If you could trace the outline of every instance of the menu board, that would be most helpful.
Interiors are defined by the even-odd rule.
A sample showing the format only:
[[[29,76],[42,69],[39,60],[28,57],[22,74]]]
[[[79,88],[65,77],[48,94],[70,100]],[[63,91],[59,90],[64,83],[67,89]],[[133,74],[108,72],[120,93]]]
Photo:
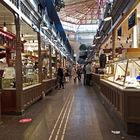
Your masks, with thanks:
[[[134,11],[130,16],[128,20],[128,29],[130,29],[134,26],[136,25],[136,11]]]
[[[122,36],[122,27],[119,27],[117,31],[117,35],[120,36]]]

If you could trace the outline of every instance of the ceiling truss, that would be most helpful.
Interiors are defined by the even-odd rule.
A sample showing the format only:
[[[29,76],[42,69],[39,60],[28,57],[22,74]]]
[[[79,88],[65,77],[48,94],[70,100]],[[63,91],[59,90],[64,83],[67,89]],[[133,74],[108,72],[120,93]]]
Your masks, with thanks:
[[[63,21],[71,23],[80,25],[83,24],[94,24],[100,19],[103,17],[103,13],[106,3],[110,1],[108,0],[65,0],[65,8],[62,9],[59,13],[60,19]]]

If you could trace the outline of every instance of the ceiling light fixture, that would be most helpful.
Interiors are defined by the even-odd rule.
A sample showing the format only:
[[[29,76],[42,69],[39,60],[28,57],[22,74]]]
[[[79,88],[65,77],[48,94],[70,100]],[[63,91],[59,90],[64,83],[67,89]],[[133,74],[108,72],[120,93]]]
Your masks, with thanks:
[[[108,17],[104,18],[104,21],[109,21],[113,18],[110,16],[106,16]]]
[[[107,13],[107,14],[104,19],[104,21],[108,21],[112,20],[112,18],[110,14],[111,13]]]
[[[50,29],[46,26],[42,26],[42,29],[46,30]]]
[[[96,36],[95,39],[100,39],[102,37],[100,36]]]
[[[3,29],[6,33],[7,31],[6,22],[4,22],[3,27]]]
[[[21,41],[24,41],[24,38],[22,33],[21,36]]]
[[[92,44],[92,47],[95,47],[96,45],[97,44]]]

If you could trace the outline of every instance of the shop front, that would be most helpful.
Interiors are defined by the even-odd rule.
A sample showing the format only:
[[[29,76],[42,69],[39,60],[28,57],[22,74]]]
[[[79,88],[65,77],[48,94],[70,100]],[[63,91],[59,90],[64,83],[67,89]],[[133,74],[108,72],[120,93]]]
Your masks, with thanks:
[[[42,70],[41,71],[41,67],[40,62],[41,64],[40,57],[41,56],[40,49],[41,45],[40,44],[40,39],[39,41],[40,36],[38,32],[30,25],[25,22],[27,21],[21,20],[20,21],[20,27],[21,45],[21,58],[22,64],[21,62],[22,72],[22,93],[22,109],[24,110],[29,106],[42,97],[42,84],[41,74],[40,74]]]
[[[1,4],[0,5],[0,12],[3,13],[1,17],[0,18],[0,80],[1,98],[1,109],[2,113],[9,110],[16,110],[16,69],[15,71],[16,63],[16,33],[15,18],[13,13],[9,11],[6,7]]]
[[[112,45],[113,47],[112,42],[112,35],[111,32],[101,45],[100,49],[96,51],[96,52],[93,59],[94,63],[93,61],[93,76],[92,74],[93,86],[94,84],[96,88],[97,86],[99,90],[101,88],[99,88],[100,86],[100,78],[101,80],[104,76],[104,75],[108,69],[107,67],[109,63],[113,61],[113,52]]]
[[[56,52],[53,46],[49,43],[49,38],[47,42],[46,43],[46,39],[45,39],[42,44],[43,44],[42,47],[42,88],[43,94],[46,94],[50,91],[57,86],[57,83],[54,84],[54,81],[56,81],[56,70],[57,72],[56,65]],[[45,45],[45,49],[43,49],[44,47]]]
[[[106,67],[106,72],[103,79],[100,79],[100,90],[101,96],[104,101],[104,103],[110,112],[113,112],[114,116],[119,120],[129,134],[138,135],[140,134],[140,113],[138,108],[136,107],[140,106],[140,85],[139,80],[140,72],[139,74],[140,68],[140,62],[139,58],[140,54],[139,35],[139,8],[140,4],[139,4],[130,11],[129,11],[123,20],[119,22],[119,23],[113,30],[115,35],[113,40],[115,45],[113,48],[114,56],[114,61],[107,64]],[[133,127],[133,132],[132,130]]]
[[[42,33],[40,33],[40,20],[36,20],[40,16],[34,16],[30,13],[31,20],[26,17],[30,11],[26,5],[27,4],[21,3],[21,13],[26,11],[25,16],[21,17],[16,13],[7,9],[4,5],[0,3],[0,11],[3,16],[0,16],[0,79],[1,101],[0,99],[1,105],[1,110],[2,114],[21,114],[24,110],[37,101],[42,98],[43,93],[46,93],[52,89],[57,86],[56,76],[57,68],[57,54],[55,48],[51,45],[49,37],[46,36],[45,31]]]

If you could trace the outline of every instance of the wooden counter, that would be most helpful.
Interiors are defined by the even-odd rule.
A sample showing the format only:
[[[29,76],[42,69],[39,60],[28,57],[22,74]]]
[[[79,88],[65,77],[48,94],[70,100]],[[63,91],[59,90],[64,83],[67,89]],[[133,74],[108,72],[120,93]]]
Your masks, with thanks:
[[[27,108],[37,101],[42,98],[44,92],[45,93],[49,93],[47,92],[53,89],[57,86],[57,82],[56,78],[53,79],[47,80],[40,83],[23,88],[23,90],[21,91],[17,91],[16,88],[2,89],[1,100],[1,110],[3,114],[12,114],[19,115],[23,113]]]
[[[110,82],[102,79],[100,82],[100,92],[104,103],[108,111],[111,112],[113,111],[114,116],[119,119],[119,120],[121,123],[125,128],[128,133],[134,135],[140,135],[140,112],[139,108],[140,106],[140,90],[138,89],[125,89],[125,88],[121,86]]]
[[[18,91],[14,88],[5,89],[2,90],[1,99],[1,106],[2,114],[13,114],[18,115],[22,114],[23,111],[28,107],[38,100],[42,97],[42,89],[41,84],[37,84],[35,85],[23,88],[23,90],[22,91]],[[17,94],[21,94],[20,95],[21,100],[19,102],[17,99]],[[20,111],[16,109],[20,108]]]

